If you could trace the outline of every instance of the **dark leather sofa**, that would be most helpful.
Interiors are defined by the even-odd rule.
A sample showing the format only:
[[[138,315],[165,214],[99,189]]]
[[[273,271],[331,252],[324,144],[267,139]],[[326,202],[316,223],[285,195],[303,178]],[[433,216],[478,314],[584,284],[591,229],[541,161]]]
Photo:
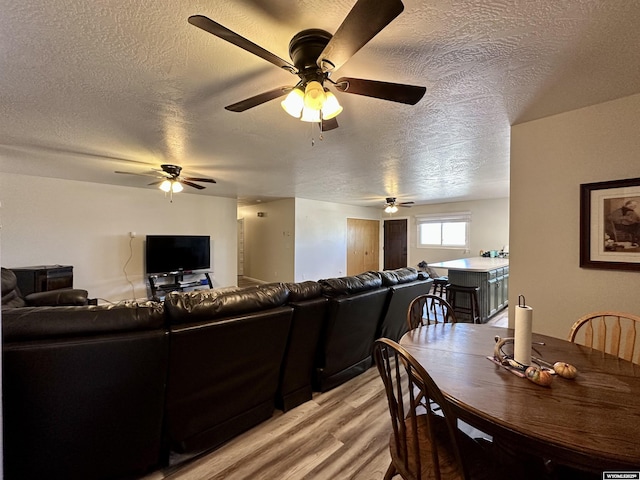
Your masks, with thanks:
[[[154,303],[101,306],[3,308],[4,359],[5,479],[39,478],[135,478],[168,462],[170,452],[190,455],[216,447],[272,416],[276,407],[285,412],[312,398],[312,392],[330,390],[372,366],[371,347],[379,334],[398,334],[413,292],[430,290],[431,281],[418,279],[414,269],[401,269],[391,272],[369,272],[356,276],[307,282],[169,294],[163,304]]]
[[[328,298],[322,295],[322,289],[319,283],[314,281],[305,282],[286,284],[290,292],[288,302],[293,309],[293,316],[286,349],[282,365],[279,384],[276,399],[276,407],[285,412],[313,398],[312,378],[320,335],[324,326],[328,304]]]
[[[88,304],[88,291],[81,289],[63,289],[44,292],[39,292],[33,293],[23,296],[17,284],[17,277],[13,271],[3,267],[1,270],[1,302],[2,308],[16,308],[28,306],[80,306]]]
[[[160,303],[126,304],[112,306],[7,308],[2,310],[3,353],[4,479],[112,479],[140,475],[159,465],[168,352],[168,337],[164,324],[163,308]]]
[[[329,299],[327,316],[319,344],[314,380],[314,389],[323,392],[329,390],[366,371],[372,364],[372,349],[388,292],[388,288],[383,288],[380,276],[373,271],[354,276],[319,280],[324,293]]]
[[[170,333],[170,361],[168,375],[166,407],[166,434],[171,450],[181,453],[194,453],[217,446],[257,424],[271,417],[275,409],[274,401],[278,385],[281,366],[290,330],[293,308],[285,304],[290,293],[284,284],[270,284],[218,294],[215,290],[184,293],[173,292],[165,297],[165,306]]]
[[[432,286],[433,280],[429,278],[425,279],[418,271],[412,268],[401,268],[401,269],[378,272],[381,277],[383,286],[388,287],[389,291],[384,309],[384,314],[380,322],[380,326],[376,338],[384,337],[389,338],[397,342],[408,331],[407,316],[408,307],[412,300],[422,294],[428,294]]]

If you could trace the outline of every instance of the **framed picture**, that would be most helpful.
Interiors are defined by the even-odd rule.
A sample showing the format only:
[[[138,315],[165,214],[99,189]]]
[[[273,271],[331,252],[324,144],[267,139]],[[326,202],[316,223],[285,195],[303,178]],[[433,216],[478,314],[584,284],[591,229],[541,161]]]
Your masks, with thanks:
[[[640,270],[640,178],[584,184],[580,185],[580,267],[587,268],[626,270]]]

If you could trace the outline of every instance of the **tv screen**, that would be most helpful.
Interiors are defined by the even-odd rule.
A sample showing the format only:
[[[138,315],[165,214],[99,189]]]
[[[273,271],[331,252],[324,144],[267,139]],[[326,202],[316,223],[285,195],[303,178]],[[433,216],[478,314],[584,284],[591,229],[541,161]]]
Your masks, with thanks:
[[[146,235],[146,273],[151,274],[210,269],[210,236],[170,235]]]

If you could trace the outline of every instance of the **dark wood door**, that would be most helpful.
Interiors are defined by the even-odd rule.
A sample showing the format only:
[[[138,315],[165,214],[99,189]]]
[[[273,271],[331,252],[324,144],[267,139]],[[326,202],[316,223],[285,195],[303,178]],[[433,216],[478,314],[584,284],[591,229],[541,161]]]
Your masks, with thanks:
[[[396,220],[384,220],[384,270],[390,270],[407,266],[407,219],[400,219]]]

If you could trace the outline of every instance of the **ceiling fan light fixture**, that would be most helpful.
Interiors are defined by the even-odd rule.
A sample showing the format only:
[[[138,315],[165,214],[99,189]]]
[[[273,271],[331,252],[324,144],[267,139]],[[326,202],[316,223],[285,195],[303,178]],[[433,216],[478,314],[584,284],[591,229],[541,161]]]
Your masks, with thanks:
[[[398,211],[398,207],[395,205],[387,205],[385,208],[385,213],[395,213]]]
[[[304,104],[304,91],[298,87],[293,89],[281,103],[282,108],[290,115],[296,118],[300,118]]]
[[[320,110],[316,109],[312,109],[305,106],[302,111],[302,115],[300,120],[306,122],[314,122],[318,123],[321,122]]]
[[[166,179],[168,180],[164,180],[160,185],[159,188],[166,193],[172,192],[173,193],[177,193],[182,192],[184,188],[183,187],[178,181],[172,180]]]
[[[160,184],[159,188],[166,193],[170,192],[172,187],[171,182],[170,180],[165,180]]]
[[[343,111],[343,107],[339,103],[337,99],[334,94],[327,90],[325,93],[326,100],[321,109],[322,113],[322,119],[327,120],[335,117]]]
[[[325,102],[326,97],[324,89],[322,85],[317,81],[309,81],[305,88],[304,101],[304,105],[307,109],[320,110]]]

